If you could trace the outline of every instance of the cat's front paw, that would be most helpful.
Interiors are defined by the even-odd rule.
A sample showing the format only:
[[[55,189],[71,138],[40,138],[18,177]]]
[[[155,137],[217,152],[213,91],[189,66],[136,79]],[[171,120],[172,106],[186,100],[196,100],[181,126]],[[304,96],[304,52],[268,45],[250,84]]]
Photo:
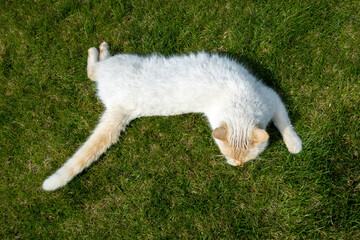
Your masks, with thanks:
[[[286,145],[289,152],[295,154],[299,153],[302,149],[302,142],[300,138],[295,134],[289,138],[284,139]]]

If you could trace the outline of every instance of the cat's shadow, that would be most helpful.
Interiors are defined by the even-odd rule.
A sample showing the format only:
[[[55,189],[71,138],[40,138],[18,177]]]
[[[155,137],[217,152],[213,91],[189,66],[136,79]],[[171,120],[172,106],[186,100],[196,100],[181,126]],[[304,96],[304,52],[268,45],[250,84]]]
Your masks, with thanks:
[[[278,78],[276,78],[274,74],[262,64],[258,61],[254,59],[250,58],[246,56],[231,52],[218,52],[220,55],[229,57],[237,62],[242,64],[244,66],[255,76],[278,93],[282,100],[285,104],[288,110],[288,112],[291,122],[294,123],[300,118],[300,114],[295,110],[291,107],[294,103],[291,96],[283,89]],[[270,145],[278,141],[282,141],[282,137],[280,133],[272,123],[268,127],[267,131],[271,137]]]

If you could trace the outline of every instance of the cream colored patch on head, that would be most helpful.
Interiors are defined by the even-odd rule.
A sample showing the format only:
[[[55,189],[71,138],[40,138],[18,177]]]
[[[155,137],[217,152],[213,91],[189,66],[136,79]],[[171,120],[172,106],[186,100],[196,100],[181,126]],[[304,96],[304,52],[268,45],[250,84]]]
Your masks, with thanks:
[[[250,139],[242,140],[244,142],[248,144],[242,144],[242,142],[233,143],[229,142],[228,137],[229,133],[228,132],[228,128],[225,124],[213,130],[213,136],[217,139],[221,141],[222,143],[220,147],[221,152],[227,157],[232,159],[238,166],[242,166],[244,162],[248,161],[255,158],[254,153],[251,153],[251,150],[256,147],[257,144],[264,142],[268,140],[269,136],[265,130],[259,128],[255,128],[251,133]]]
[[[266,141],[270,138],[269,137],[268,133],[264,130],[259,128],[255,128],[252,132],[252,144],[256,144],[255,145],[262,142]]]
[[[222,150],[221,148],[222,153],[227,157],[231,158],[238,166],[242,166],[244,162],[248,161],[247,160],[246,158],[248,151],[248,149],[240,147],[241,146],[231,146],[228,141],[224,141],[224,146]]]
[[[222,124],[221,126],[215,129],[214,128],[213,135],[214,137],[222,142],[221,146],[220,147],[221,152],[225,155],[225,157],[231,158],[238,166],[242,166],[242,165],[244,161],[243,160],[248,150],[244,148],[230,143],[228,139],[230,138],[228,137],[229,133],[228,128],[226,124]]]
[[[228,130],[226,125],[225,124],[217,128],[213,131],[213,136],[217,139],[224,141],[227,140]]]

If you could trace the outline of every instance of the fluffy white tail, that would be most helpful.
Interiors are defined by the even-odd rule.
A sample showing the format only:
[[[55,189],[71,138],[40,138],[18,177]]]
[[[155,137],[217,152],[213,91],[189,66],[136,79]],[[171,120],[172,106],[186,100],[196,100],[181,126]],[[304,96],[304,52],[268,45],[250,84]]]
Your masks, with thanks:
[[[50,191],[54,190],[65,185],[84,169],[89,166],[98,159],[101,154],[105,152],[108,147],[117,141],[121,131],[123,130],[130,120],[128,115],[124,114],[121,109],[111,110],[107,109],[104,113],[98,125],[95,129],[93,133],[88,139],[68,161],[59,169],[55,173],[45,180],[42,186],[44,190]]]

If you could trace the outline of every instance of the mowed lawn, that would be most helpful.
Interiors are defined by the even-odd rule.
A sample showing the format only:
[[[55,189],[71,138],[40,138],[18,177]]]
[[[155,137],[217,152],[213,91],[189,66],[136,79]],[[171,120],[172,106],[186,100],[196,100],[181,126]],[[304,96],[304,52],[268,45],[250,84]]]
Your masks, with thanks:
[[[0,239],[269,239],[360,239],[360,96],[360,5],[358,1],[316,1],[306,0],[284,1],[213,1],[209,0],[185,1],[132,0],[128,1],[15,1],[1,1],[0,17]],[[215,52],[229,56],[246,65],[250,70],[281,95],[286,105],[295,128],[303,140],[303,151],[295,156],[288,152],[277,129],[269,124],[270,146],[257,160],[247,163],[241,168],[228,165],[213,141],[207,120],[197,113],[177,116],[141,118],[131,122],[117,144],[111,147],[99,160],[64,187],[53,192],[46,192],[41,189],[42,181],[63,164],[90,135],[104,109],[96,97],[94,83],[86,77],[87,49],[98,45],[103,41],[108,41],[112,53],[159,54],[168,55],[202,51]]]

